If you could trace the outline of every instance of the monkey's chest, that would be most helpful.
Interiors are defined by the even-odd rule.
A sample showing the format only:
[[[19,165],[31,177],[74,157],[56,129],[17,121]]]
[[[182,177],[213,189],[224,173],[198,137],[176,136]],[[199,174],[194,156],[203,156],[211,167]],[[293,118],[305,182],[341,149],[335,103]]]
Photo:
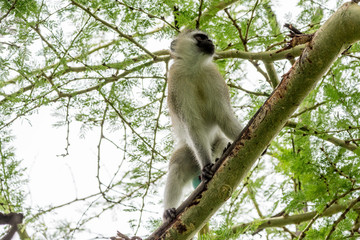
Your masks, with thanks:
[[[198,84],[186,84],[180,88],[182,88],[182,94],[180,94],[178,101],[179,106],[180,110],[182,116],[183,114],[185,118],[208,119],[214,118],[214,114],[216,107],[217,103],[216,96],[216,91],[209,86]]]

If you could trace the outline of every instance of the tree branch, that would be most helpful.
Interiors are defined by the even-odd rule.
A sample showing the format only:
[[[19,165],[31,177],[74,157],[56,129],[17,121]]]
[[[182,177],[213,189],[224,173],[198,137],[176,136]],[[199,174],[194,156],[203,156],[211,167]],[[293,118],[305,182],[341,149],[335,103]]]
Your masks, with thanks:
[[[22,213],[10,213],[8,214],[0,213],[0,224],[7,224],[11,226],[9,230],[6,234],[7,235],[3,236],[2,240],[9,240],[13,239],[14,234],[18,231],[18,224],[21,224],[23,220],[23,216],[24,217]]]
[[[79,60],[81,60],[87,57],[91,54],[103,49],[107,48],[122,41],[124,41],[124,39],[116,39],[102,45],[100,45],[86,52],[74,57],[64,60],[65,64]],[[117,63],[113,63],[115,66],[120,65],[124,65],[124,67],[128,66],[129,64],[138,62],[142,60],[145,60],[150,58],[148,54],[143,54],[145,55],[140,55],[129,60],[127,60]],[[60,64],[64,64],[64,62],[60,61],[58,62],[45,67],[38,69],[36,69],[28,73],[27,73],[26,77],[29,77],[34,75],[39,74],[53,68],[57,68]],[[6,86],[10,84],[14,84],[18,82],[20,80],[24,78],[24,76],[23,75],[19,75],[5,82],[0,82],[0,87]],[[169,55],[169,51],[167,50],[159,50],[161,51],[157,51],[153,52],[153,54],[158,56]],[[132,36],[142,36],[149,35],[160,30],[161,29],[156,29],[156,30],[142,34],[135,34]]]
[[[300,112],[291,116],[291,118],[295,118],[305,113],[306,112],[313,110],[326,103],[326,101],[323,101],[323,102],[315,104],[315,105],[311,107],[305,108]]]
[[[359,149],[356,145],[352,144],[347,141],[342,140],[334,137],[328,134],[323,133],[319,133],[316,131],[311,129],[306,126],[303,126],[297,129],[307,133],[308,134],[316,136],[322,139],[332,143],[337,146],[339,146],[359,154]],[[296,128],[297,128],[298,123],[297,123],[294,121],[288,121],[285,126],[287,127]]]
[[[257,220],[251,222],[238,225],[232,228],[233,233],[241,232],[245,231],[252,226],[257,226],[254,232],[257,232],[263,229],[268,228],[279,227],[283,227],[292,224],[299,224],[311,220],[319,212],[315,211],[300,214],[292,215],[291,216],[287,215],[279,217],[274,217]],[[350,206],[353,208],[359,208],[360,206],[358,199],[353,200],[345,203],[339,204],[334,204],[328,208],[322,213],[321,217],[328,217],[345,210]]]
[[[15,9],[15,6],[17,2],[17,0],[15,0],[11,6],[8,10],[4,15],[0,17],[0,24],[2,20],[8,16],[13,9]]]
[[[119,4],[124,6],[130,9],[131,10],[133,10],[144,13],[145,14],[150,18],[154,18],[158,19],[162,21],[167,25],[176,31],[179,32],[179,29],[178,29],[173,25],[167,21],[166,20],[163,16],[161,17],[159,17],[143,10],[142,8],[136,8],[129,5],[121,1],[117,0],[115,1],[119,3]]]
[[[80,8],[95,19],[96,20],[100,22],[109,28],[113,30],[117,33],[122,37],[126,39],[134,44],[150,56],[155,59],[157,57],[154,55],[148,50],[136,41],[134,39],[131,35],[128,35],[124,33],[116,26],[112,24],[107,22],[91,12],[89,8],[86,8],[80,4],[73,0],[71,0],[71,3]]]
[[[231,58],[250,59],[255,60],[259,60],[271,62],[295,57],[300,55],[305,48],[305,45],[298,45],[296,47],[279,52],[276,50],[260,52],[248,52],[244,51],[236,50],[225,51],[217,52],[215,57],[214,58],[215,60],[220,59]]]
[[[245,92],[249,94],[252,94],[258,96],[264,96],[268,97],[271,95],[265,92],[263,93],[259,92],[255,92],[251,91],[245,89],[240,86],[230,83],[226,84],[231,88],[235,88]]]
[[[208,21],[215,16],[218,12],[235,3],[239,1],[240,0],[232,0],[226,1],[227,0],[220,2],[215,5],[210,4],[210,6],[206,11],[202,12],[202,17],[201,15],[202,22],[206,22]],[[196,19],[193,19],[192,23],[187,26],[186,27],[186,28],[190,28],[195,25],[198,19],[198,17],[194,18]]]
[[[274,89],[277,85],[278,85],[280,81],[273,62],[264,61],[264,63],[267,73],[268,76],[271,84]]]

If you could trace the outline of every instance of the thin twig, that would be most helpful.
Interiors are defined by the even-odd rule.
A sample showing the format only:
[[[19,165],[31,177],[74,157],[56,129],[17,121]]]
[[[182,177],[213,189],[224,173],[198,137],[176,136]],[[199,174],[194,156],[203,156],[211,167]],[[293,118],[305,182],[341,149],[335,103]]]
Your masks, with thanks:
[[[8,16],[13,9],[15,9],[15,6],[17,2],[17,0],[15,0],[7,12],[1,17],[0,18],[0,24],[2,20]]]
[[[158,155],[165,159],[167,158],[153,148],[152,147],[148,142],[148,141],[141,136],[124,117],[122,114],[114,105],[104,94],[100,89],[99,91],[100,95],[102,96],[106,103],[108,103],[110,106],[116,113],[120,118],[131,130],[142,142]]]
[[[148,179],[148,183],[144,193],[142,197],[142,202],[140,210],[140,214],[138,224],[136,229],[135,234],[136,235],[141,225],[143,213],[143,211],[145,207],[145,198],[147,195],[150,187],[150,183],[152,178],[152,166],[155,156],[155,151],[152,151],[150,160],[149,164]],[[158,112],[158,115],[155,121],[155,125],[152,150],[153,149],[155,149],[156,145],[156,139],[159,126],[160,117],[161,117],[163,109],[163,103],[166,95],[166,91],[167,81],[165,81],[163,87],[161,100],[160,98],[160,104]],[[166,71],[168,71],[168,62],[166,62]],[[165,76],[169,75],[166,72]]]
[[[164,22],[164,23],[178,32],[179,32],[179,29],[177,28],[173,25],[167,21],[165,19],[163,16],[159,17],[143,10],[142,8],[136,8],[129,5],[121,1],[117,0],[115,1],[119,3],[119,4],[124,6],[130,9],[131,10],[133,10],[141,12],[145,14],[150,18],[155,18],[160,20]]]
[[[259,0],[257,0],[251,12],[251,16],[249,20],[248,21],[247,27],[246,30],[245,37],[244,37],[246,44],[248,40],[248,37],[250,26],[252,22],[254,19],[254,14],[257,7],[259,3]]]
[[[249,21],[246,32],[245,37],[242,35],[242,31],[241,27],[237,24],[236,20],[233,18],[232,17],[228,11],[228,9],[224,9],[224,10],[228,17],[231,21],[234,26],[237,30],[241,41],[243,44],[245,53],[246,52],[248,52],[247,44],[248,40],[247,38],[248,30],[250,26],[252,17],[253,17],[253,14],[258,3],[258,1],[257,1],[252,11],[251,18]],[[276,81],[274,76],[274,83],[270,80],[269,75],[261,69],[257,61],[252,59],[248,59],[249,62],[256,68],[259,73],[263,75],[266,81],[274,88],[275,83]]]
[[[307,108],[303,108],[305,109],[300,112],[291,116],[291,118],[295,118],[309,111],[313,110],[326,103],[328,101],[323,101],[323,102],[315,104],[314,106]]]
[[[324,154],[326,158],[326,159],[329,163],[340,176],[342,176],[350,181],[353,185],[353,187],[356,183],[356,179],[354,179],[347,175],[340,169],[337,167],[336,163],[331,160],[329,155],[328,154],[325,150],[325,149],[321,147],[320,149]]]
[[[255,92],[248,90],[245,89],[237,85],[230,83],[226,84],[231,88],[235,88],[245,92],[249,94],[255,95],[258,96],[265,96],[267,97],[271,95],[265,92],[263,93],[259,92]]]
[[[359,188],[353,188],[351,189],[337,197],[330,202],[331,203],[326,204],[326,206],[322,211],[317,213],[311,220],[305,228],[300,234],[298,240],[302,240],[306,235],[306,233],[311,227],[317,219],[323,215],[323,213],[333,205],[340,199],[353,192],[354,191],[359,190]]]
[[[94,18],[96,20],[100,22],[109,28],[113,30],[117,33],[122,37],[126,39],[134,44],[154,59],[157,57],[154,55],[148,50],[136,41],[134,39],[131,35],[128,35],[124,33],[116,26],[100,18],[96,15],[91,12],[89,8],[86,8],[80,4],[73,0],[71,0],[71,2],[72,4],[77,6]]]
[[[358,148],[357,146],[348,142],[337,138],[326,133],[322,133],[306,126],[298,127],[298,123],[294,121],[287,121],[286,125],[285,126],[287,127],[296,128],[296,129],[304,132],[307,134],[316,136],[326,141],[333,143],[334,145],[342,147],[351,151],[356,152],[356,151]]]
[[[70,126],[69,113],[71,97],[69,97],[68,100],[68,102],[66,106],[66,114],[65,121],[67,126],[66,135],[66,142],[65,153],[60,155],[60,156],[64,157],[69,155],[70,139],[69,141],[70,137]]]
[[[200,2],[198,12],[198,16],[196,22],[196,29],[200,29],[200,21],[202,13],[203,0],[200,0]]]
[[[332,234],[335,230],[337,226],[340,222],[346,218],[346,214],[354,207],[354,205],[360,201],[360,195],[356,200],[352,202],[338,218],[334,223],[332,226],[332,227],[329,233],[326,237],[325,240],[329,240]]]

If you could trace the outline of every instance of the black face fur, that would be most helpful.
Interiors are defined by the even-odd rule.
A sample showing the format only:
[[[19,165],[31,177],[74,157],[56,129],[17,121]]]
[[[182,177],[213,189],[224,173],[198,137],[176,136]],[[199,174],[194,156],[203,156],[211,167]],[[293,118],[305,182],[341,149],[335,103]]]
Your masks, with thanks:
[[[210,54],[210,55],[214,54],[215,48],[214,44],[213,43],[208,37],[206,34],[202,33],[197,33],[193,36],[197,43],[198,48],[199,46],[200,51],[206,54]]]

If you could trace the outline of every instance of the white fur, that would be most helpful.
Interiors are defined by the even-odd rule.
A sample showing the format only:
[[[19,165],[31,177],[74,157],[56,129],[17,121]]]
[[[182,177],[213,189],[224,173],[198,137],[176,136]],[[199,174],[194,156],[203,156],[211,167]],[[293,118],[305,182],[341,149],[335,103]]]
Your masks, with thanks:
[[[176,146],[170,161],[164,201],[165,209],[177,207],[181,199],[184,185],[201,173],[201,170],[207,165],[214,162],[215,158],[221,156],[222,152],[229,140],[234,141],[236,137],[240,134],[242,127],[234,115],[233,111],[230,104],[229,95],[227,86],[216,66],[212,61],[212,55],[202,53],[196,45],[196,41],[192,36],[199,31],[189,31],[187,30],[178,36],[173,46],[173,51],[174,62],[170,68],[168,80],[168,102]]]

